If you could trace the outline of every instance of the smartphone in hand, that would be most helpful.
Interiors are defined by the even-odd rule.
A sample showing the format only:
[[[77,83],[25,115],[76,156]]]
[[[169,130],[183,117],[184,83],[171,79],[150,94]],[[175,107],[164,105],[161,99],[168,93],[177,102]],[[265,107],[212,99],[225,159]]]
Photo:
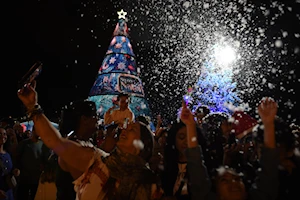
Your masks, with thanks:
[[[27,72],[18,83],[18,85],[19,89],[23,88],[25,85],[31,83],[32,81],[36,79],[36,77],[40,75],[42,68],[43,64],[39,61],[37,61]]]

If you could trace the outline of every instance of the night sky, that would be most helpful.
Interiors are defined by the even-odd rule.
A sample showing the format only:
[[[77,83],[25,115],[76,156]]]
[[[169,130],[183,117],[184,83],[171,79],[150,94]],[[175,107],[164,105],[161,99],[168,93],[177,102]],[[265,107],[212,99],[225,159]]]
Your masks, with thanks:
[[[154,115],[160,113],[166,118],[167,113],[174,112],[180,105],[180,100],[187,86],[195,82],[196,76],[192,74],[193,70],[177,69],[175,65],[177,56],[187,49],[188,42],[180,43],[179,35],[191,33],[187,31],[182,31],[180,25],[184,20],[184,16],[188,15],[192,18],[196,11],[195,7],[202,2],[201,12],[211,8],[213,4],[208,8],[204,1],[179,1],[175,4],[172,0],[158,1],[140,1],[134,0],[130,1],[104,0],[94,1],[64,0],[18,0],[20,1],[7,1],[3,7],[5,14],[1,31],[5,33],[2,37],[2,62],[0,82],[2,86],[0,116],[5,117],[9,116],[19,117],[24,115],[24,110],[16,94],[17,90],[17,83],[35,61],[40,60],[44,64],[42,74],[38,77],[37,89],[39,96],[39,102],[49,117],[56,117],[56,112],[63,106],[74,100],[87,97],[94,82],[108,46],[112,38],[112,34],[118,19],[117,11],[123,9],[128,12],[127,16],[131,42],[134,51],[137,56],[137,65],[141,66],[142,73],[140,77],[145,84],[145,92]],[[265,29],[264,38],[257,48],[261,48],[263,56],[258,59],[248,60],[241,65],[255,70],[253,77],[259,78],[261,73],[277,87],[271,89],[256,86],[262,82],[250,78],[258,91],[249,91],[245,85],[248,75],[244,74],[237,78],[241,84],[240,88],[250,105],[255,105],[262,96],[270,95],[279,101],[280,110],[279,114],[287,120],[300,124],[300,102],[296,103],[300,94],[299,71],[300,49],[300,0],[294,0],[276,1],[280,4],[284,3],[284,12],[272,6],[274,1],[250,1],[253,11],[238,12],[255,20],[249,22],[239,34],[238,39],[254,37],[254,39],[247,39],[252,46],[255,41],[255,33],[259,32],[259,27]],[[274,73],[261,69],[268,65],[283,66]],[[261,4],[265,7],[271,6],[270,12],[269,19],[262,14],[264,9]],[[276,48],[275,40],[281,38],[284,48]],[[223,22],[230,21],[231,15],[224,15]],[[162,63],[166,62],[171,57],[169,65],[174,65],[168,68]],[[169,20],[173,20],[175,16],[179,21],[162,21],[164,16]],[[172,35],[179,40],[175,43],[171,42]],[[175,82],[177,89],[172,88],[171,82]],[[203,28],[206,28],[208,23],[206,19]],[[232,23],[221,24],[229,27]],[[168,106],[171,98],[174,103]],[[279,10],[279,16],[274,10]],[[189,34],[184,39],[191,38]],[[255,9],[262,12],[255,13]],[[238,30],[239,26],[232,28]],[[256,65],[251,68],[249,64]],[[207,30],[204,34],[210,34]],[[231,33],[236,35],[238,31]],[[215,17],[220,20],[220,16]]]

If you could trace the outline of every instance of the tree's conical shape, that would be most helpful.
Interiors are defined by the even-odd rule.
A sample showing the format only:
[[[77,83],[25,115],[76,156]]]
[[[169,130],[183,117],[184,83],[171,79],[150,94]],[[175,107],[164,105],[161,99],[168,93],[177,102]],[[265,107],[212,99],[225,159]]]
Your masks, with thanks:
[[[90,91],[88,99],[96,103],[97,108],[101,118],[103,118],[104,114],[115,102],[118,94],[123,93],[128,93],[131,97],[129,106],[137,118],[140,115],[152,118],[148,103],[145,97],[144,91],[141,79],[138,76],[135,55],[133,51],[131,43],[130,43],[127,24],[124,18],[120,18],[115,28],[112,39],[100,68],[96,79]]]

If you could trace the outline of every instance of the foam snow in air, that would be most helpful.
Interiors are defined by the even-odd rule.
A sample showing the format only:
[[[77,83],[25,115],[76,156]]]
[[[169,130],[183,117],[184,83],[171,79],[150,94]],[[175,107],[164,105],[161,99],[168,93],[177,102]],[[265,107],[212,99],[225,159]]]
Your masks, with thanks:
[[[137,60],[137,66],[141,67],[140,77],[144,85],[145,95],[149,100],[154,116],[158,110],[164,117],[173,119],[177,112],[182,98],[189,85],[194,86],[198,80],[200,76],[204,74],[204,63],[214,55],[214,45],[221,40],[227,43],[235,51],[235,59],[231,59],[228,65],[232,71],[232,78],[237,84],[237,91],[242,100],[242,104],[248,104],[254,107],[260,92],[267,90],[272,94],[282,92],[278,100],[294,109],[295,99],[286,99],[296,92],[281,88],[294,88],[299,82],[299,78],[294,75],[289,74],[291,64],[295,63],[295,54],[299,55],[300,47],[295,43],[287,43],[289,39],[300,38],[300,33],[285,26],[284,30],[277,30],[285,15],[292,15],[296,20],[300,20],[300,15],[295,13],[295,9],[278,1],[272,1],[269,5],[257,2],[253,4],[246,0],[235,1],[231,0],[222,0],[200,1],[184,0],[176,1],[172,0],[158,1],[151,1],[131,1],[124,8],[128,13],[128,26],[130,30],[130,37]],[[89,0],[82,3],[82,7],[79,11],[82,17],[88,21],[100,18],[99,11],[104,11],[102,5]],[[96,23],[98,27],[90,27],[93,31],[91,35],[100,37],[101,33],[105,31],[110,31],[115,27],[116,18],[110,17],[103,20],[102,24]],[[110,0],[111,4],[117,9],[124,5],[117,1]],[[100,39],[98,44],[90,45],[107,45]],[[225,54],[222,54],[224,59],[231,58]],[[269,33],[276,33],[275,37],[270,37]],[[81,31],[87,27],[80,27]],[[229,106],[232,110],[235,106]],[[77,41],[77,37],[72,40]],[[201,90],[198,95],[202,95]]]
[[[193,142],[197,141],[197,139],[198,138],[194,137],[190,140]]]
[[[226,168],[222,166],[218,168],[217,171],[219,176],[221,176],[226,172]]]
[[[133,143],[134,147],[141,150],[144,149],[144,145],[142,141],[140,140],[134,140]]]
[[[187,1],[183,3],[183,7],[187,9],[188,8],[190,7],[190,3],[191,2]]]
[[[280,40],[276,40],[275,42],[275,46],[278,48],[282,47],[283,45],[282,41]]]

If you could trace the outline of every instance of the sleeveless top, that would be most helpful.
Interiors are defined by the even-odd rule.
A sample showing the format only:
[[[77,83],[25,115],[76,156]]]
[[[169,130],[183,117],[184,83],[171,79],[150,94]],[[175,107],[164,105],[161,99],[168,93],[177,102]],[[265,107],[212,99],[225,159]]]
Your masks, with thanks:
[[[74,188],[76,192],[76,200],[99,200],[106,199],[106,195],[103,191],[102,189],[109,177],[109,173],[108,169],[104,163],[103,164],[102,157],[108,156],[109,154],[100,149],[96,148],[95,149],[94,155],[93,157],[90,161],[88,166],[85,172],[77,179],[73,182],[74,184]]]
[[[107,190],[103,190],[109,180],[110,176],[109,170],[107,166],[104,162],[105,158],[108,158],[109,154],[98,148],[94,148],[94,156],[90,161],[85,171],[79,178],[74,181],[74,188],[76,192],[76,200],[101,200],[114,199],[114,197],[109,197]],[[163,192],[161,188],[157,187],[156,183],[150,186],[151,200],[156,200],[161,199]],[[118,187],[118,180],[114,186]],[[84,146],[86,145],[80,143]]]

